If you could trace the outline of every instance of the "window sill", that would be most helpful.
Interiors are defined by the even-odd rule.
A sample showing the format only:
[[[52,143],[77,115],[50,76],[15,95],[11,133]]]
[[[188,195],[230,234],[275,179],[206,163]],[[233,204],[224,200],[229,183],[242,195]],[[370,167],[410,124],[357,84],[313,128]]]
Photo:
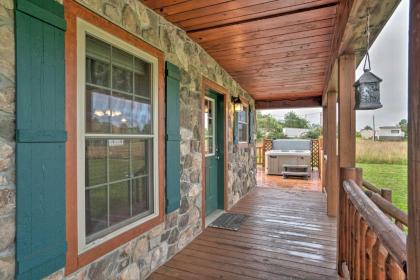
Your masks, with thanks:
[[[238,148],[248,148],[249,147],[249,143],[247,142],[239,142],[237,145]]]

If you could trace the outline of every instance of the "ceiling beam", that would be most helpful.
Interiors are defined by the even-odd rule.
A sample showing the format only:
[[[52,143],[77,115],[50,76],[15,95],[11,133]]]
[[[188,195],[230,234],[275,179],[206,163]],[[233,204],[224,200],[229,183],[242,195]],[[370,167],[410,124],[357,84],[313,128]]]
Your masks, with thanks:
[[[322,99],[319,95],[319,97],[314,97],[302,99],[294,99],[286,100],[288,99],[280,100],[274,100],[270,101],[256,100],[255,102],[255,106],[257,110],[270,109],[281,109],[298,108],[321,107],[322,105]]]

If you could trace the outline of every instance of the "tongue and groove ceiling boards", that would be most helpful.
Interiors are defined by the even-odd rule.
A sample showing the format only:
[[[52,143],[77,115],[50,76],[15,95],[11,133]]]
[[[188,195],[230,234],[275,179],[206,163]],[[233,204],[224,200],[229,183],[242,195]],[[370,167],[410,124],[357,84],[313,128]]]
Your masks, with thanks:
[[[271,100],[292,99],[320,97],[323,93],[327,70],[329,66],[338,4],[338,0],[189,0],[142,0],[142,2],[170,21],[186,31],[191,38],[198,43],[246,90],[257,100]]]

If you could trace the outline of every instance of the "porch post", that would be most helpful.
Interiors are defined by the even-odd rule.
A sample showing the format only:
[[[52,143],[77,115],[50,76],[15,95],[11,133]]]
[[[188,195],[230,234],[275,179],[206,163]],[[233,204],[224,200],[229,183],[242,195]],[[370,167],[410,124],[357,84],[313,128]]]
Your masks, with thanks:
[[[409,73],[408,112],[408,205],[408,228],[409,228],[407,245],[408,253],[408,279],[420,279],[420,186],[420,67],[418,63],[420,59],[420,1],[410,0],[410,17],[409,40]]]
[[[322,117],[323,115],[322,130],[322,135],[323,139],[322,144],[322,157],[321,162],[323,163],[322,170],[321,169],[322,174],[320,174],[322,187],[324,192],[326,192],[327,187],[326,186],[326,178],[327,162],[324,157],[327,153],[327,148],[328,138],[327,133],[328,121],[327,106],[323,106]]]
[[[332,217],[337,216],[338,200],[338,169],[336,135],[336,114],[337,92],[333,91],[327,93],[327,142],[326,146],[327,158],[326,174],[327,198],[327,214]]]
[[[339,150],[338,155],[340,168],[345,167],[355,167],[356,159],[356,142],[355,111],[354,109],[355,105],[355,95],[353,86],[355,79],[355,74],[356,66],[354,54],[348,54],[340,56],[339,61],[338,81],[339,85],[339,94],[338,98],[339,108],[339,114],[338,123],[339,131],[338,135],[339,141],[338,140]]]

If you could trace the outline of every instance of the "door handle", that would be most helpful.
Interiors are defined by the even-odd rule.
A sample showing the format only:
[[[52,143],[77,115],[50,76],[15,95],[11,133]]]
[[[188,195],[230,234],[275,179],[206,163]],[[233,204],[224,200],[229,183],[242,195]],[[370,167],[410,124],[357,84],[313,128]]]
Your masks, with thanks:
[[[219,160],[220,158],[220,156],[219,155],[215,155],[215,159]]]

